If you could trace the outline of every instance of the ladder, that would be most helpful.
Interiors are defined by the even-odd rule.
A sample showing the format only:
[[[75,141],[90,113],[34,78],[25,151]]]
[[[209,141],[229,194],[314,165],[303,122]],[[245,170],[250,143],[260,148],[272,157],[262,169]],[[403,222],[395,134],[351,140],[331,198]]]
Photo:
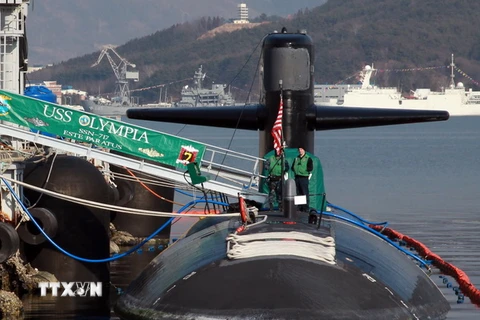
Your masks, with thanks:
[[[260,178],[266,178],[257,173],[261,168],[260,164],[264,159],[208,145],[200,167],[203,172],[208,173],[211,178],[203,183],[203,188],[235,197],[240,194],[247,199],[262,203],[266,201],[268,195],[258,192],[258,183]],[[0,133],[18,139],[36,143],[60,150],[67,151],[78,156],[97,159],[108,163],[168,179],[185,185],[187,176],[184,171],[176,169],[162,166],[141,160],[137,160],[122,155],[111,153],[107,151],[87,145],[71,142],[47,136],[17,127],[10,126],[5,124],[0,124]],[[223,164],[225,162],[231,163],[233,161],[242,167],[241,169]],[[224,161],[228,156],[230,161]]]

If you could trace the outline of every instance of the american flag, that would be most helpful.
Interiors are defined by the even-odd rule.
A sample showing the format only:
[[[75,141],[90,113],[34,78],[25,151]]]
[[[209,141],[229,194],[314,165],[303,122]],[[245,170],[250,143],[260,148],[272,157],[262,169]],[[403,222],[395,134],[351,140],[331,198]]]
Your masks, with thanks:
[[[281,155],[282,141],[282,128],[283,106],[283,98],[281,94],[280,97],[280,104],[278,114],[273,126],[272,129],[271,133],[273,138],[273,144],[274,148],[276,151],[277,155]]]

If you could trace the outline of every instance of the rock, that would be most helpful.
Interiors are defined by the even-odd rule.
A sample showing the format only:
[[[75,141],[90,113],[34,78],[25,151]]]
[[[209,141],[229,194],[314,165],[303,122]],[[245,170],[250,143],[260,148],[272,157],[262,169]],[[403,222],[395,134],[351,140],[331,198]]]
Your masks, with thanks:
[[[44,271],[38,271],[34,276],[33,274],[32,279],[36,282],[37,286],[36,286],[38,289],[38,283],[41,282],[58,282],[58,279],[52,274],[48,272]]]
[[[149,240],[144,244],[147,245],[155,245],[157,242],[158,241],[154,238]],[[140,241],[140,242],[145,240],[145,238],[142,238]]]
[[[120,252],[120,248],[119,247],[115,242],[111,241],[110,242],[110,254],[116,254]]]
[[[134,245],[138,243],[138,240],[129,233],[124,231],[114,231],[112,235],[111,240],[119,246],[130,246]]]
[[[109,237],[111,238],[115,232],[117,232],[116,228],[113,223],[110,223],[109,228]]]
[[[145,240],[147,238],[139,237],[134,237],[129,233],[125,231],[121,231],[117,230],[115,226],[111,222],[110,224],[109,231],[111,235],[110,236],[111,241],[110,248],[110,253],[120,253],[120,248],[117,252],[117,247],[113,246],[112,242],[120,247],[125,246],[133,246]],[[147,241],[146,245],[157,245],[159,244],[167,246],[169,242],[169,239],[162,239],[154,238]]]
[[[32,279],[32,275],[36,274],[38,272],[28,264],[26,266],[23,261],[20,257],[18,252],[2,264],[0,268],[0,273],[2,273],[2,285],[1,289],[10,291],[14,292],[18,295],[22,295],[24,293],[32,292],[38,288],[37,282]],[[4,282],[4,278],[8,278],[8,281]]]
[[[4,320],[13,319],[22,319],[24,310],[23,309],[23,305],[21,301],[14,293],[5,291],[0,289],[0,319],[6,319]]]
[[[39,271],[31,266],[30,264],[24,264],[18,253],[0,265],[0,290],[3,290],[15,293],[17,296],[21,296],[25,293],[32,293],[38,291],[38,282],[56,282],[58,281],[53,274],[43,271]]]
[[[109,230],[111,243],[110,246],[110,253],[117,253],[121,250],[117,247],[120,246],[132,246],[140,242],[139,241],[139,240],[131,235],[131,234],[125,231],[121,231],[117,230],[113,223],[110,223]]]
[[[19,297],[26,293],[32,293],[38,291],[38,282],[56,282],[58,281],[55,276],[48,272],[40,271],[28,264],[24,264],[24,262],[20,257],[18,251],[16,254],[0,265],[0,319],[23,319],[23,304]]]

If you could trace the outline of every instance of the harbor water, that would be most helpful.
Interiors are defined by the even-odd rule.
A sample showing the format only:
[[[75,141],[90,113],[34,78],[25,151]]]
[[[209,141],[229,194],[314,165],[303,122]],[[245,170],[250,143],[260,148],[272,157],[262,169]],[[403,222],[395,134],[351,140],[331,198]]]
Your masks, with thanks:
[[[420,241],[445,260],[466,272],[474,286],[480,289],[480,253],[478,249],[480,228],[480,117],[454,117],[445,122],[316,132],[315,153],[322,160],[328,201],[351,211],[370,221],[389,221],[389,227]],[[25,319],[119,319],[113,313],[101,311],[110,306],[99,305],[99,301],[83,301],[79,298],[26,296],[23,300],[25,305]],[[258,154],[258,132],[169,124],[141,121],[135,121],[136,124],[206,143],[254,155]],[[141,253],[135,253],[111,264],[111,302],[137,276],[145,264],[159,253],[158,248],[145,247]],[[463,303],[457,303],[457,296],[447,284],[456,285],[454,279],[448,276],[446,284],[435,271],[431,277],[443,292],[452,307],[447,319],[479,319],[480,309],[466,297]],[[192,220],[177,222],[172,228],[176,236],[182,233]],[[59,309],[58,298],[64,307]]]

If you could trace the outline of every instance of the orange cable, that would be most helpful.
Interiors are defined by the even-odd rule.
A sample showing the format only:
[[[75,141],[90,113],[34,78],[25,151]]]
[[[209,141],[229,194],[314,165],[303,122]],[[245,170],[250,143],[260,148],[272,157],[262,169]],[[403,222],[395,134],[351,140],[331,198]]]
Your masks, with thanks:
[[[185,204],[175,202],[157,194],[156,192],[151,189],[145,184],[136,177],[134,173],[127,168],[124,167],[125,170],[141,184],[144,188],[157,197],[165,201],[178,205],[182,206]]]
[[[133,172],[128,169],[129,168],[124,167],[125,170],[141,184],[144,188],[157,197],[163,200],[177,205],[184,206],[184,204],[173,201],[165,198],[159,195],[148,187],[148,186],[138,179]],[[205,215],[212,214],[217,214],[219,213],[218,210],[212,210],[215,212],[211,213],[207,213],[206,214],[205,209],[203,213],[201,213],[197,211],[201,211],[199,210],[193,210],[193,213],[197,213],[198,212],[199,216],[201,214]],[[188,212],[192,212],[192,210],[188,210]]]

